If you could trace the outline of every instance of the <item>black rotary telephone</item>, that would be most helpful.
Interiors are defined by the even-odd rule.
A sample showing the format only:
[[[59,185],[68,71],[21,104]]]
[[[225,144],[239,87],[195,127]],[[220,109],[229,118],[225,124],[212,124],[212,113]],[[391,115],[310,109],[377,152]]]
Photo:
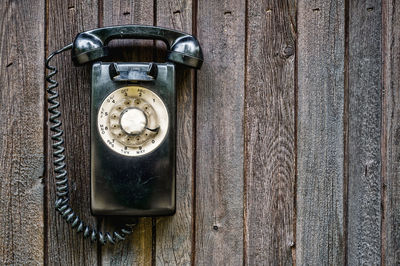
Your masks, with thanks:
[[[52,53],[46,60],[46,66],[51,72],[45,79],[51,84],[47,87],[52,137],[56,184],[56,209],[71,226],[93,241],[97,240],[103,244],[108,242],[113,243],[124,239],[127,234],[131,233],[133,224],[128,224],[123,228],[112,233],[97,232],[94,227],[85,224],[76,214],[69,205],[68,181],[65,160],[59,107],[57,87],[58,83],[51,78],[57,73],[56,68],[48,64],[55,55],[70,49],[73,63],[77,66],[92,62],[91,120],[91,210],[93,215],[129,216],[133,217],[173,215],[176,207],[175,199],[176,115],[175,63],[198,69],[202,66],[203,58],[201,48],[195,37],[181,32],[160,27],[133,25],[126,25],[89,30],[78,34],[73,43]],[[107,45],[110,40],[123,38],[148,39],[162,40],[166,43],[168,51],[167,63],[96,62],[109,54]]]

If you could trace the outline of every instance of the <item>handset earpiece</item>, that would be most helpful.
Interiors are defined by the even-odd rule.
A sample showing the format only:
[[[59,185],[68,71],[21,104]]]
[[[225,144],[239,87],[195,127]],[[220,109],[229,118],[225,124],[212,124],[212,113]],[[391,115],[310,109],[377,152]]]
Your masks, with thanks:
[[[73,43],[72,54],[72,60],[75,66],[79,66],[89,62],[95,61],[108,55],[109,54],[108,47],[104,45],[104,43],[99,37],[92,33],[88,32],[84,32],[79,34],[78,34]]]
[[[168,53],[167,59],[170,61],[188,66],[193,68],[200,69],[202,65],[203,61],[203,55],[199,44],[196,38],[190,35],[188,35],[177,39],[172,45]]]
[[[89,62],[95,61],[108,55],[108,49],[107,45],[110,40],[115,39],[125,39],[129,38],[138,39],[152,39],[161,40],[165,42],[167,46],[168,52],[167,60],[176,63],[182,64],[186,66],[198,69],[201,67],[203,60],[203,56],[200,45],[196,38],[191,35],[177,31],[160,27],[136,25],[129,25],[125,26],[118,26],[101,28],[79,33],[74,40],[71,56],[73,61],[76,66],[82,65]]]

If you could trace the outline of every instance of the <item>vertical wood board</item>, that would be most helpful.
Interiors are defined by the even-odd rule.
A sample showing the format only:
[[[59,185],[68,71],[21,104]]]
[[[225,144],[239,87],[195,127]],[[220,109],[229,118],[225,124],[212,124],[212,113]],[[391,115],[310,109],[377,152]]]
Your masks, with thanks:
[[[382,169],[384,198],[383,203],[384,215],[382,235],[382,262],[386,265],[400,265],[400,259],[400,178],[400,97],[400,58],[399,54],[400,48],[400,1],[383,1],[383,51],[384,55],[383,78],[384,95],[382,116],[383,124],[382,161],[383,165]]]
[[[349,115],[349,148],[348,165],[349,169],[348,204],[348,242],[347,249],[349,265],[378,265],[381,261],[381,117],[382,107],[381,100],[382,80],[381,31],[382,27],[381,6],[381,1],[349,1]]]
[[[345,10],[344,1],[316,1],[312,2],[300,1],[298,9],[298,59],[297,63],[298,79],[297,148],[297,206],[296,245],[296,265],[341,265],[345,263],[344,206],[344,104],[345,99],[344,76],[345,48]]]
[[[38,0],[30,5],[29,1],[1,1],[0,7],[0,127],[0,265],[42,265],[44,261],[44,230],[43,199],[44,193],[43,176],[44,166],[43,123],[44,67],[42,63],[44,55],[44,1]]]
[[[284,1],[277,3],[273,1],[248,1],[247,46],[247,67],[245,107],[245,148],[246,202],[245,232],[246,238],[246,256],[245,260],[247,265],[293,265],[292,250],[295,244],[294,234],[295,146],[295,73],[296,5],[295,1]]]
[[[245,2],[236,0],[232,1],[214,1],[206,0],[198,2],[197,28],[198,36],[204,52],[204,63],[202,69],[198,73],[197,80],[196,177],[196,202],[195,263],[202,265],[237,265],[243,263],[243,137],[243,127],[245,40]]]

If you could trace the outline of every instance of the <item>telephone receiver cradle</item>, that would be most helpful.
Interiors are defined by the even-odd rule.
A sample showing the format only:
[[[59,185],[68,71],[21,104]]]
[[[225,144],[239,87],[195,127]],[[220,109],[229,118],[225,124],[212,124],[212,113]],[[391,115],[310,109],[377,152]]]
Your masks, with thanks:
[[[69,204],[68,181],[65,163],[61,124],[59,120],[61,113],[58,109],[58,92],[54,90],[59,84],[51,78],[57,73],[57,69],[48,63],[56,55],[70,49],[72,60],[76,67],[92,62],[90,122],[91,150],[91,211],[93,215],[137,217],[174,215],[176,207],[175,175],[176,149],[176,108],[175,63],[199,70],[203,62],[203,55],[198,40],[191,35],[177,31],[160,27],[136,25],[127,25],[94,29],[77,34],[73,43],[52,53],[46,60],[46,68],[52,71],[45,79],[51,84],[47,87],[48,95],[51,129],[55,133],[50,137],[54,140],[53,151],[57,191],[56,208],[63,218],[74,228],[93,241],[99,240],[103,244],[108,242],[113,243],[124,239],[131,232],[130,225],[112,233],[97,232],[95,227],[86,225],[71,208]],[[164,41],[167,48],[166,63],[142,62],[95,62],[109,55],[108,42],[114,39],[151,39]]]

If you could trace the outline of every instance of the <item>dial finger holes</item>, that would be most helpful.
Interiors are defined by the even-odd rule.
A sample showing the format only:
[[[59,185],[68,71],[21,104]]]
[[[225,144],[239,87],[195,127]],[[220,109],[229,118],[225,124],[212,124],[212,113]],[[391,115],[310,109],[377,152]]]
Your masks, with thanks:
[[[152,119],[152,117],[154,114],[153,109],[149,104],[145,104],[144,106],[143,104],[143,108],[142,106],[144,113],[150,118],[148,119]]]

